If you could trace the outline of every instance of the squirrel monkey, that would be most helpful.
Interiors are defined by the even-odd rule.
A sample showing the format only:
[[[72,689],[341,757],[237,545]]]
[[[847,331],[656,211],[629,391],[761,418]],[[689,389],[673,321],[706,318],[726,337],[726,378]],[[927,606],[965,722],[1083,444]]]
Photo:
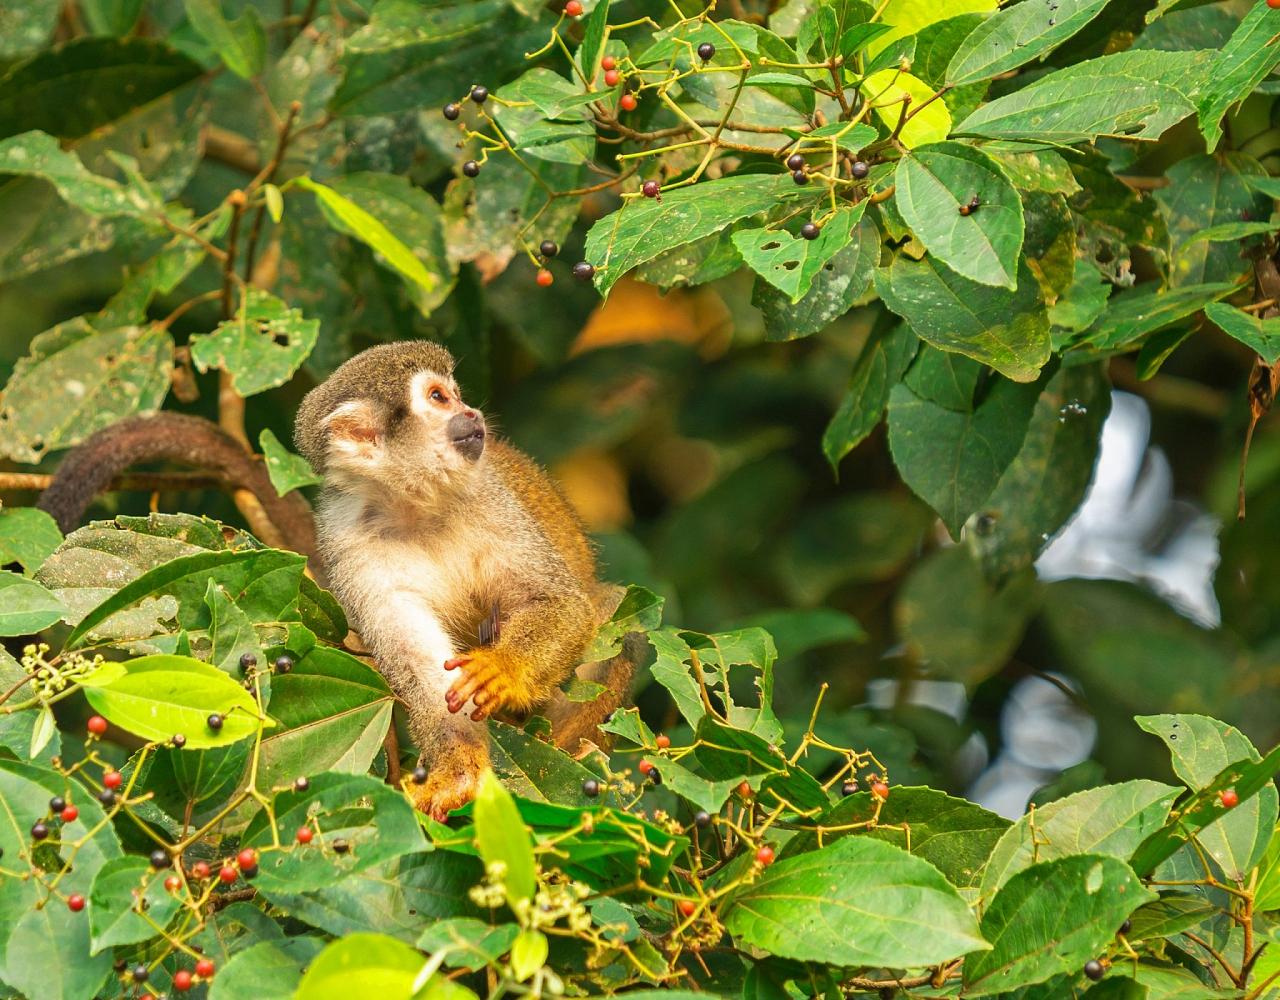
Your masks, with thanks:
[[[622,590],[598,582],[593,550],[574,512],[544,472],[523,453],[492,436],[481,413],[463,401],[453,376],[454,360],[443,346],[417,340],[376,346],[347,361],[302,401],[294,434],[299,450],[325,478],[317,510],[317,545],[325,577],[407,711],[411,730],[428,770],[427,782],[414,791],[416,805],[438,819],[472,799],[479,777],[489,762],[486,718],[499,713],[520,718],[537,709],[551,719],[557,744],[572,748],[621,702],[635,662],[628,650],[595,669],[607,690],[592,706],[569,705],[557,687],[572,674],[596,629],[615,609]]]

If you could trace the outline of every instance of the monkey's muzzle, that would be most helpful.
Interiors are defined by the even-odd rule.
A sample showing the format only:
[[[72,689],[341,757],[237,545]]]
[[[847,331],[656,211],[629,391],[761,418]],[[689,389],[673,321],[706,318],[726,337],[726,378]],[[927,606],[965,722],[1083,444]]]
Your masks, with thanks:
[[[474,411],[456,414],[448,421],[447,430],[452,444],[468,461],[477,461],[484,450],[486,431],[483,417]]]

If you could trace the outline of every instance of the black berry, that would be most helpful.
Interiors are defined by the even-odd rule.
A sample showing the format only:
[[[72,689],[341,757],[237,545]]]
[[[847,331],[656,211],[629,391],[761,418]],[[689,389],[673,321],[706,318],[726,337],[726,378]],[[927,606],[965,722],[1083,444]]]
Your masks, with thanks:
[[[289,654],[282,654],[275,660],[275,667],[278,673],[285,674],[289,673],[294,665],[294,660]]]
[[[149,971],[146,965],[142,964],[137,964],[131,971],[131,977],[135,983],[145,983],[149,978]]]
[[[242,672],[247,672],[257,665],[258,660],[255,654],[247,652],[240,657],[239,662],[240,668]]]
[[[477,104],[483,104],[486,100],[489,94],[487,88],[483,86],[474,86],[470,92],[470,99]]]
[[[171,860],[167,851],[162,848],[157,848],[150,853],[149,861],[152,867],[157,870],[162,870],[167,868],[171,865]]]
[[[419,766],[412,771],[412,779],[413,783],[420,785],[424,784],[428,778],[428,773],[425,767]]]
[[[803,170],[806,164],[805,158],[800,153],[793,153],[786,159],[786,165],[788,169],[794,171]]]
[[[53,796],[49,802],[49,808],[52,813],[61,813],[66,807],[66,802],[61,796]]]
[[[857,783],[853,781],[846,781],[842,784],[841,791],[844,796],[848,796],[856,793],[858,789]]]
[[[540,245],[540,254],[545,258],[553,258],[558,255],[559,249],[557,243],[551,240],[544,240]]]
[[[348,852],[350,847],[349,843],[343,839],[337,839],[332,842],[332,847],[336,854],[344,854]]]
[[[650,770],[648,777],[655,786],[662,784],[662,779],[658,770],[655,768]]]
[[[809,183],[809,176],[804,170],[795,170],[792,175],[794,182],[798,185],[804,185]]]
[[[186,736],[180,733],[177,733],[172,736],[171,741],[173,747],[179,749],[185,746],[186,742]]]
[[[468,160],[462,164],[462,173],[469,178],[473,178],[477,177],[480,171],[480,164],[474,160]]]
[[[50,830],[46,824],[38,821],[31,828],[31,835],[33,839],[39,841],[48,837]]]
[[[257,877],[259,873],[259,866],[255,864],[245,867],[241,867],[240,872],[241,876],[246,880],[251,880]]]
[[[870,169],[869,165],[865,161],[857,160],[852,165],[851,170],[852,176],[857,179],[863,179],[868,176]]]
[[[582,787],[583,792],[586,796],[594,798],[598,796],[600,792],[600,784],[595,778],[589,778],[584,781]]]
[[[574,277],[579,280],[583,281],[587,281],[591,280],[595,273],[595,269],[593,265],[585,261],[581,261],[574,265],[572,271]]]
[[[306,792],[309,788],[309,780],[304,776],[296,778],[293,785],[295,791],[300,792]]]
[[[704,829],[710,825],[712,818],[709,812],[705,811],[698,811],[694,817],[694,823],[699,829]]]
[[[709,42],[704,42],[698,46],[697,53],[700,59],[704,62],[710,61],[714,57],[716,50],[714,45]]]
[[[644,196],[648,198],[658,198],[661,189],[658,181],[654,180],[647,180],[642,185],[641,191]]]
[[[455,103],[447,103],[442,110],[443,115],[448,121],[453,121],[458,119],[460,115],[461,109],[459,105]]]
[[[631,92],[636,92],[643,86],[643,82],[639,76],[634,75],[627,77],[625,85],[627,90]]]
[[[114,805],[116,801],[116,792],[111,789],[105,788],[98,792],[96,797],[101,804],[105,806],[110,807]]]
[[[1097,981],[1102,979],[1105,974],[1105,970],[1102,964],[1096,959],[1091,959],[1084,965],[1084,973],[1089,980]]]
[[[817,224],[813,222],[806,222],[801,228],[801,234],[804,239],[809,240],[814,240],[821,234],[821,227]]]
[[[224,721],[223,716],[217,713],[211,713],[206,720],[208,728],[216,732],[222,728]]]
[[[1130,919],[1126,919],[1121,925],[1118,931],[1119,934],[1124,935],[1129,933],[1132,925]]]

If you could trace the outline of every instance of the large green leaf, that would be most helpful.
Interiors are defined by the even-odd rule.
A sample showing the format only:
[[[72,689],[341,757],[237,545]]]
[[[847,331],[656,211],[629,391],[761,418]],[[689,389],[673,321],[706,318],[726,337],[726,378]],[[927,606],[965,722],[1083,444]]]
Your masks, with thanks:
[[[978,930],[977,921],[952,886],[931,864],[885,842],[850,836],[822,849],[780,860],[730,897],[725,912],[725,925],[738,940],[781,957],[849,966],[914,967],[938,963],[989,947]]]
[[[184,735],[186,749],[195,750],[228,745],[256,733],[260,725],[271,726],[270,720],[259,721],[257,704],[243,687],[218,668],[187,656],[155,654],[127,661],[123,675],[104,685],[87,688],[85,694],[93,708],[110,721],[136,736],[148,741],[167,742],[176,734]],[[223,725],[217,730],[208,727],[207,718],[214,712],[224,717]]]
[[[33,634],[57,622],[65,612],[65,608],[55,595],[35,581],[5,570],[0,570],[0,636],[17,636]]]
[[[173,361],[173,341],[168,332],[157,327],[128,327],[98,331],[82,318],[70,320],[42,333],[31,341],[28,355],[17,363],[3,393],[0,418],[0,453],[21,462],[37,462],[49,452],[75,445],[96,431],[130,414],[155,412],[168,392]],[[50,386],[61,386],[59,406],[48,406]]]
[[[1207,305],[1204,310],[1207,318],[1229,336],[1256,352],[1267,366],[1274,365],[1280,358],[1280,318],[1264,319],[1253,313],[1249,313],[1225,303],[1215,302]]]
[[[298,987],[296,997],[300,1000],[347,1000],[356,995],[375,995],[388,1000],[406,1000],[415,995],[415,983],[425,964],[423,956],[411,947],[396,939],[383,934],[365,932],[353,934],[329,944],[312,960]]]
[[[630,200],[621,209],[595,222],[586,238],[585,257],[596,269],[595,286],[604,294],[627,272],[673,248],[716,233],[735,222],[792,201],[817,198],[817,194],[809,187],[796,187],[789,175],[755,174],[730,176],[675,189],[663,194],[661,201],[646,198]]]
[[[1018,287],[1013,291],[975,282],[963,277],[931,255],[917,261],[900,252],[888,268],[876,271],[876,288],[888,308],[905,319],[920,338],[942,350],[956,352],[993,367],[1008,378],[1022,382],[1033,381],[1050,357],[1049,321],[1039,286],[1025,263],[1018,265]]]
[[[744,228],[735,232],[731,238],[745,264],[770,284],[789,297],[792,304],[798,303],[809,291],[815,278],[832,258],[849,244],[855,227],[865,211],[865,201],[852,208],[840,209],[824,223],[818,236],[812,240],[797,237],[782,229]]]
[[[979,283],[1015,290],[1019,281],[1018,270],[1025,229],[1021,199],[998,163],[976,148],[956,142],[943,142],[916,148],[899,160],[895,173],[896,203],[903,218],[928,251],[957,273]],[[977,198],[977,208],[969,209]]]
[[[965,888],[976,885],[993,847],[1010,825],[1009,821],[974,804],[927,787],[894,787],[889,798],[882,802],[865,790],[846,797],[814,821],[804,821],[799,834],[786,844],[782,857],[792,857],[849,836],[868,837],[889,842],[934,865],[955,886]],[[868,823],[876,815],[876,824]]]
[[[105,216],[145,216],[162,211],[162,206],[153,193],[137,184],[125,185],[107,177],[90,172],[75,153],[63,150],[54,136],[38,131],[29,131],[0,140],[0,174],[37,177],[51,183],[66,203],[91,214]]]
[[[1178,792],[1173,786],[1147,780],[1136,780],[1082,791],[1048,803],[1021,817],[1001,838],[993,850],[982,878],[982,897],[989,899],[1016,874],[1035,863],[1080,854],[1104,855],[1125,862],[1150,834],[1162,827]]]
[[[1082,335],[1080,340],[1099,350],[1116,351],[1133,348],[1150,334],[1187,319],[1210,303],[1231,293],[1236,285],[1228,282],[1199,285],[1186,285],[1178,288],[1166,289],[1153,282],[1123,292],[1109,298],[1106,311],[1091,328]]]
[[[499,722],[490,722],[490,751],[493,768],[506,787],[523,799],[568,804],[589,805],[589,800],[582,791],[582,782],[597,776],[564,751],[528,732]]]
[[[1228,765],[1245,760],[1256,762],[1262,759],[1253,745],[1238,729],[1205,715],[1175,715],[1138,716],[1135,720],[1142,729],[1162,739],[1170,751],[1174,773],[1193,790],[1208,786]],[[1276,826],[1280,796],[1269,781],[1257,795],[1242,801],[1196,835],[1200,844],[1222,868],[1227,877],[1237,882],[1243,882],[1262,856]]]
[[[212,333],[192,335],[189,342],[191,358],[200,372],[221,368],[230,375],[233,389],[241,396],[249,396],[283,384],[298,370],[316,344],[320,325],[318,319],[306,320],[299,309],[293,309],[271,294],[252,287],[246,290],[236,315],[220,324]]]
[[[323,946],[323,942],[315,937],[298,935],[277,941],[260,941],[234,954],[228,962],[220,967],[208,993],[209,1000],[242,1000],[247,997],[263,1000],[293,1000],[305,970]]]
[[[7,59],[27,54],[31,51],[43,47],[53,33],[61,11],[59,0],[18,0],[18,2],[0,5],[0,58]]]
[[[503,879],[509,901],[513,906],[530,901],[536,889],[536,867],[530,835],[511,795],[502,785],[492,771],[487,771],[476,794],[474,810],[475,822],[474,834],[477,847],[487,866],[502,865],[505,872]]]
[[[1143,886],[1125,862],[1099,854],[1076,854],[1036,864],[1012,877],[991,902],[982,919],[981,933],[992,944],[992,950],[966,958],[964,972],[965,996],[987,996],[1042,982],[1058,974],[1076,974],[1086,961],[1098,955],[1110,943],[1123,920],[1139,906],[1156,898],[1156,894]]]
[[[837,471],[840,461],[873,431],[882,420],[890,392],[900,381],[918,351],[918,340],[907,324],[900,324],[871,335],[859,356],[844,394],[823,435],[823,449],[833,469]]]
[[[238,76],[248,79],[262,71],[266,53],[266,35],[257,9],[251,6],[245,8],[236,21],[228,21],[223,14],[221,0],[184,0],[184,7],[189,21],[197,33],[212,47],[224,64]]]
[[[955,411],[919,397],[902,383],[890,392],[888,415],[890,446],[896,466],[908,486],[938,512],[954,538],[959,536],[961,526],[990,496],[1020,448],[1041,390],[1038,384],[1023,385],[996,378],[984,397],[966,412]]]
[[[1280,60],[1275,43],[1276,36],[1280,33],[1280,9],[1272,9],[1268,3],[1254,3],[1250,8],[1226,44],[1216,52],[1207,74],[1206,89],[1199,102],[1199,123],[1210,152],[1216,148],[1222,135],[1222,117],[1231,106],[1249,95]]]
[[[21,564],[25,574],[29,576],[35,573],[49,556],[63,542],[63,537],[52,517],[44,511],[28,507],[0,507],[0,565]]]
[[[960,44],[947,67],[946,83],[953,87],[988,79],[1010,71],[1043,56],[1074,35],[1097,16],[1109,0],[1059,0],[1048,14],[1036,3],[1011,5],[979,24]]]
[[[166,889],[164,883],[167,872],[154,869],[145,857],[123,856],[108,861],[97,871],[90,893],[88,914],[91,932],[90,955],[96,954],[106,948],[145,941],[157,935],[156,927],[143,918],[142,911],[157,925],[164,928],[181,905],[179,894]]]

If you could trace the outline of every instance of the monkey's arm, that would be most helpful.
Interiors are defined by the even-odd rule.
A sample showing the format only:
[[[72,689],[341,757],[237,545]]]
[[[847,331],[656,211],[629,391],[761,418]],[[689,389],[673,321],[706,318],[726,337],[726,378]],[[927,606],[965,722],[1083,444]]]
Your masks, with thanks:
[[[253,494],[278,538],[269,537],[262,524],[252,526],[267,544],[282,545],[309,556],[315,553],[314,527],[310,507],[299,493],[277,496],[264,464],[246,451],[236,440],[206,419],[166,411],[152,416],[128,418],[102,429],[68,453],[36,506],[52,515],[64,534],[78,526],[95,496],[104,491],[117,474],[138,463],[166,461],[209,470]]]

